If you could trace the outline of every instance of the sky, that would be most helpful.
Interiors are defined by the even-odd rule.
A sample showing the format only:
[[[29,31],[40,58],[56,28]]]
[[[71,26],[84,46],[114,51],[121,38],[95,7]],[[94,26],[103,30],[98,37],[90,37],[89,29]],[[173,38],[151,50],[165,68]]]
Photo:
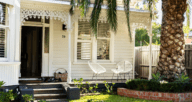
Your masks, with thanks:
[[[158,14],[158,19],[156,21],[152,21],[157,23],[160,24],[162,23],[162,9],[161,11],[162,7],[162,2],[163,1],[159,0],[157,4],[156,5],[158,12],[157,16]],[[192,28],[192,22],[190,22],[190,28]],[[184,24],[186,24],[187,20],[185,18]],[[140,3],[139,5],[141,8],[142,4],[142,3]],[[192,20],[192,15],[190,17]],[[185,13],[184,16],[186,16]]]

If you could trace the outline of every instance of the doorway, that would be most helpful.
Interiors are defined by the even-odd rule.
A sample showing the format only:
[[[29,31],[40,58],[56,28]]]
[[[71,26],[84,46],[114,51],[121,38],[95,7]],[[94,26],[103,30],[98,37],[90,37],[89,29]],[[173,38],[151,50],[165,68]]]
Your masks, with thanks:
[[[41,77],[42,67],[42,33],[42,27],[23,26],[22,28],[21,37],[21,77]]]

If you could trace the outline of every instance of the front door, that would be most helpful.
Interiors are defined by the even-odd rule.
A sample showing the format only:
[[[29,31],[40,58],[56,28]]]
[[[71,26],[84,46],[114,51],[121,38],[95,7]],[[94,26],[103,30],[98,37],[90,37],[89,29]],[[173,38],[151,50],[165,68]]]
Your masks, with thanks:
[[[22,29],[21,46],[21,77],[39,77],[41,76],[42,66],[42,33],[42,27],[35,27],[27,26],[23,26]]]

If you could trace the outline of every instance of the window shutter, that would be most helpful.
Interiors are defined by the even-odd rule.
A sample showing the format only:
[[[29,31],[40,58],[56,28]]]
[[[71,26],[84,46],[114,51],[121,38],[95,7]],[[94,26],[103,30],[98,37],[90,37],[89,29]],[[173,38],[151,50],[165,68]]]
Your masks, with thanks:
[[[6,11],[6,5],[5,4],[0,2],[0,23],[1,25],[5,25],[5,21],[6,17],[5,19]]]
[[[79,21],[78,24],[78,34],[77,49],[77,59],[82,60],[90,60],[91,58],[91,48],[92,48],[91,44],[90,40],[91,42],[91,32],[90,23],[86,21]]]
[[[91,32],[90,23],[85,21],[79,21],[78,24],[78,40],[91,40]]]
[[[6,49],[6,42],[5,44],[6,40],[6,28],[0,28],[0,57],[6,57],[6,51],[5,53]],[[6,19],[6,4],[0,2],[0,25],[6,25],[6,21],[5,23]]]
[[[110,32],[109,34],[110,27],[108,23],[99,23],[98,26],[98,37],[101,37],[110,38]]]
[[[77,59],[86,60],[90,60],[91,58],[91,43],[83,42],[78,42],[77,45]]]

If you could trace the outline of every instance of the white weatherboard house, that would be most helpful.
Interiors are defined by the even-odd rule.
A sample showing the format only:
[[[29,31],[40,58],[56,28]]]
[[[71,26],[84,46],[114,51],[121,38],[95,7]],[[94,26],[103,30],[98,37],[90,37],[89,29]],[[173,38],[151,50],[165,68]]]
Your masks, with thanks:
[[[70,5],[69,0],[0,0],[0,81],[6,82],[6,86],[19,84],[19,78],[51,77],[54,76],[54,72],[59,68],[65,68],[68,73],[68,82],[75,78],[92,79],[93,72],[88,65],[88,61],[93,61],[98,63],[106,68],[105,79],[110,79],[111,79],[113,74],[111,69],[115,69],[117,63],[123,60],[128,60],[134,66],[134,32],[136,28],[145,28],[149,30],[151,21],[150,22],[149,12],[141,10],[130,9],[130,21],[133,42],[130,42],[130,38],[128,32],[124,10],[122,6],[124,0],[119,0],[118,3],[119,7],[117,8],[118,28],[116,33],[110,30],[109,23],[108,25],[107,20],[106,11],[107,7],[102,5],[102,9],[98,25],[98,35],[97,39],[92,35],[89,22],[90,18],[91,12],[93,5],[90,5],[90,11],[86,17],[81,17],[79,9],[75,9],[75,14],[71,16],[69,13]],[[135,3],[138,0],[133,0],[130,7],[134,7]],[[131,78],[134,78],[134,67],[133,68]],[[101,75],[98,79],[104,79]]]

